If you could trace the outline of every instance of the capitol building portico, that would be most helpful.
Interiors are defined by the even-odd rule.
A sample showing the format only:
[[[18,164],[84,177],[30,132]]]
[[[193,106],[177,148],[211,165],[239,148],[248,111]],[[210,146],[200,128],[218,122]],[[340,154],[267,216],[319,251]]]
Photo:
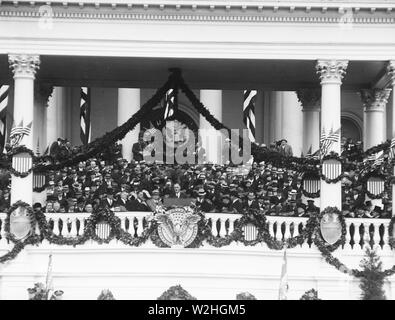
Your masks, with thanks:
[[[255,142],[262,146],[286,138],[296,158],[319,151],[321,134],[342,129],[329,151],[341,154],[341,138],[361,142],[365,151],[395,137],[395,1],[300,1],[146,0],[0,1],[0,85],[9,87],[8,105],[6,115],[6,131],[10,132],[15,124],[32,125],[32,134],[23,136],[21,143],[41,156],[60,136],[76,146],[81,145],[81,87],[90,89],[90,142],[122,125],[140,109],[169,78],[169,69],[180,68],[182,77],[199,100],[219,122],[232,129],[247,129],[243,119],[243,91],[257,90],[255,109]],[[270,250],[264,243],[248,247],[238,242],[220,248],[207,244],[200,248],[158,248],[149,240],[140,247],[131,247],[117,240],[100,245],[91,240],[74,248],[54,244],[44,240],[39,247],[27,246],[15,260],[0,265],[0,299],[22,298],[27,286],[42,279],[49,254],[54,256],[54,282],[65,290],[67,299],[92,299],[101,288],[111,287],[121,299],[153,299],[171,285],[180,283],[201,299],[232,298],[239,291],[254,291],[258,299],[276,299],[282,252]],[[310,239],[302,243],[288,252],[290,291],[289,298],[296,299],[308,289],[316,287],[323,299],[358,299],[358,280],[329,266]],[[394,250],[388,238],[389,219],[346,218],[345,244],[333,254],[353,268],[357,268],[371,239],[386,269],[393,266]],[[38,202],[45,206],[45,192],[34,192],[34,171],[23,177],[13,174],[11,180],[11,204],[21,200],[30,205]],[[46,219],[55,221],[54,235],[73,237],[80,235],[82,222],[89,219],[87,213],[46,214]],[[308,219],[296,217],[268,217],[271,236],[284,240],[297,236],[303,226],[307,229]],[[196,129],[213,129],[208,120],[194,108],[186,95],[180,91],[178,98],[179,120]],[[322,210],[328,207],[342,207],[342,182],[329,183],[325,178],[319,181],[321,195],[314,203]],[[212,212],[207,214],[213,233],[225,239],[236,228],[239,215]],[[121,140],[123,159],[132,160],[132,145],[137,142],[140,130],[150,128],[160,114],[158,106],[145,122],[141,122]],[[147,212],[118,212],[121,226],[126,229],[126,221],[136,221],[136,238],[144,234]],[[224,164],[219,154],[220,144],[206,138],[203,142],[210,163]],[[5,254],[12,246],[5,236],[6,213],[0,215],[0,254]],[[385,284],[387,299],[394,299],[395,282],[392,275]],[[66,231],[57,230],[59,220],[72,226]],[[374,231],[358,234],[359,227]],[[78,261],[79,265],[71,265],[66,261]],[[164,262],[159,270],[158,261]]]

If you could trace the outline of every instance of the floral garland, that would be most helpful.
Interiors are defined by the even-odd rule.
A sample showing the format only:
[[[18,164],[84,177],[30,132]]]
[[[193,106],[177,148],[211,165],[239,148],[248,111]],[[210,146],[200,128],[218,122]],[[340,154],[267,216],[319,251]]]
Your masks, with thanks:
[[[59,170],[66,167],[75,165],[82,161],[85,161],[101,152],[107,147],[115,142],[123,139],[127,133],[134,129],[137,124],[141,122],[144,118],[148,117],[153,108],[158,105],[167,92],[176,82],[176,78],[174,74],[172,74],[164,85],[156,91],[156,93],[134,114],[123,124],[110,132],[108,132],[101,137],[96,139],[85,146],[79,146],[77,151],[69,158],[56,163],[54,158],[52,160],[53,164],[46,164],[48,157],[46,156],[36,158],[37,163],[34,169],[38,172],[45,172],[49,170]]]
[[[318,192],[311,193],[307,191],[302,188],[302,193],[305,197],[310,198],[319,198],[321,193],[320,194],[320,190],[316,191]]]
[[[28,148],[24,145],[20,146],[18,146],[11,149],[7,154],[8,157],[11,158],[15,155],[22,153],[28,153],[33,159],[33,160],[37,158],[33,151],[34,150],[32,150]]]
[[[47,184],[45,184],[41,187],[35,187],[33,188],[33,192],[41,193],[42,192],[47,188]]]
[[[314,242],[320,251],[326,262],[334,267],[341,272],[344,273],[351,275],[357,278],[364,277],[365,273],[364,272],[357,269],[351,269],[349,268],[338,259],[332,255],[332,253],[324,246],[320,246],[320,243],[318,243]],[[382,276],[387,277],[391,276],[395,274],[395,264],[393,267],[385,270],[381,272]]]
[[[266,230],[265,227],[267,224],[266,217],[258,212],[251,211],[247,214],[242,216],[241,220],[236,221],[235,228],[236,235],[240,236],[236,240],[242,243],[246,246],[254,246],[257,244],[262,242],[265,236],[264,234]],[[255,226],[257,230],[257,235],[255,240],[246,240],[244,233],[244,226],[249,225],[247,224],[251,224]]]
[[[319,214],[317,219],[318,219],[317,223],[315,224],[314,237],[314,242],[319,249],[323,247],[324,247],[330,252],[332,252],[345,243],[345,238],[347,230],[346,227],[345,218],[337,207],[327,207]],[[322,237],[320,228],[320,224],[321,220],[325,214],[329,214],[327,213],[333,213],[337,214],[341,225],[341,236],[339,240],[335,243],[332,245],[327,244],[325,240]]]
[[[196,248],[201,246],[205,240],[211,246],[220,247],[228,245],[234,241],[238,241],[249,247],[261,243],[266,243],[271,250],[280,250],[284,248],[293,248],[302,243],[311,236],[314,243],[324,258],[326,262],[343,272],[359,277],[364,276],[363,272],[356,269],[350,269],[333,256],[332,252],[345,242],[346,227],[344,218],[336,207],[328,207],[317,216],[312,215],[308,220],[305,227],[298,236],[289,238],[285,241],[276,240],[270,235],[269,226],[264,215],[252,211],[235,222],[235,227],[232,233],[222,238],[217,238],[212,234],[210,224],[202,212],[196,212],[203,218],[198,222],[199,234],[189,248]],[[83,244],[90,239],[99,243],[108,243],[114,238],[127,245],[139,247],[149,239],[159,247],[168,247],[160,239],[157,233],[157,222],[151,217],[148,226],[138,238],[122,229],[120,220],[110,209],[105,209],[91,215],[84,229],[84,235],[75,237],[66,237],[54,234],[50,228],[45,216],[41,211],[34,213],[28,204],[21,202],[17,202],[10,209],[6,221],[5,228],[10,240],[14,242],[14,246],[11,251],[0,257],[0,263],[12,260],[28,245],[37,245],[44,239],[53,244],[74,246]],[[24,240],[19,241],[12,237],[9,231],[9,216],[11,212],[21,205],[27,208],[35,217],[31,220],[37,222],[41,235],[32,234]],[[319,223],[325,213],[337,213],[343,230],[341,237],[334,245],[328,245],[320,234]],[[106,239],[99,238],[96,234],[95,228],[99,221],[106,221],[111,227],[110,237]],[[252,241],[245,240],[243,229],[248,223],[256,226],[258,233],[257,238]],[[394,239],[393,235],[395,218],[393,216],[388,228],[390,245],[394,248]],[[391,268],[383,271],[383,276],[390,276],[395,274],[395,265]]]

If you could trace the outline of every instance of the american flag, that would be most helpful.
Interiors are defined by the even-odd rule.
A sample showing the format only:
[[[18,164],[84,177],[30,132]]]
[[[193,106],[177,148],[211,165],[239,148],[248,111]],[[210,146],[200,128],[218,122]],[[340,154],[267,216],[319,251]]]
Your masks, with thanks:
[[[367,157],[363,160],[363,164],[362,168],[360,172],[362,174],[364,174],[374,168],[380,165],[384,162],[384,153],[385,152],[381,151],[380,152],[373,154]]]
[[[279,300],[287,300],[287,295],[289,287],[288,284],[287,264],[287,259],[286,250],[285,248],[284,253],[282,267],[281,274],[279,292]]]
[[[243,112],[243,121],[246,126],[247,126],[249,138],[251,142],[255,142],[255,103],[257,92],[257,90],[244,90]]]
[[[165,99],[165,103],[164,120],[168,120],[169,119],[175,115],[176,107],[176,90],[174,89],[169,89],[166,94]]]
[[[324,128],[323,128],[320,139],[320,151],[321,157],[327,155],[330,148],[333,144],[334,143],[339,141],[340,137],[340,128],[335,131],[333,131],[333,127],[330,131],[328,135],[326,135],[325,130]]]
[[[375,159],[373,163],[374,168],[375,167],[381,165],[384,161],[384,151],[381,151],[375,154]]]
[[[90,141],[91,137],[91,128],[90,117],[91,109],[90,105],[91,101],[90,100],[90,88],[85,87],[81,87],[80,94],[80,137],[83,144],[83,145],[87,145]]]
[[[390,146],[389,155],[389,160],[391,160],[395,158],[395,137],[393,138],[392,138]]]
[[[47,300],[51,300],[50,299],[53,289],[53,282],[52,265],[52,254],[50,254],[49,257],[47,273],[46,278],[46,286],[47,296]]]
[[[0,88],[0,153],[2,153],[5,145],[6,137],[6,116],[9,97],[9,86],[7,85],[1,85]]]
[[[10,141],[11,147],[15,147],[18,146],[25,135],[28,136],[30,135],[32,126],[32,122],[25,127],[22,120],[19,125],[16,126],[14,122],[10,132]]]

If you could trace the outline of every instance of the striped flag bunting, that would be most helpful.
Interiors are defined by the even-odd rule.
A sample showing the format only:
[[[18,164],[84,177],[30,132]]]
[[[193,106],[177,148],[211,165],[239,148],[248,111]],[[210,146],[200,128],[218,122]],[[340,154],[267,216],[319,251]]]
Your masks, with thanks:
[[[45,174],[39,173],[34,173],[33,176],[33,189],[41,188],[45,185],[46,179]]]
[[[21,154],[14,155],[12,158],[12,168],[18,172],[21,173],[25,173],[29,171],[32,167],[32,158],[29,154],[25,153],[21,153]]]
[[[340,128],[335,131],[333,131],[333,127],[330,131],[328,135],[326,135],[325,130],[324,128],[323,128],[320,139],[320,151],[321,157],[323,157],[328,154],[328,152],[331,147],[334,143],[339,141],[340,137]]]
[[[243,227],[244,239],[247,241],[253,241],[257,239],[258,232],[257,227],[252,224],[248,224]]]
[[[96,226],[96,235],[101,239],[105,240],[109,238],[111,229],[109,224],[106,222],[98,222]]]
[[[166,92],[165,101],[164,121],[165,120],[167,120],[175,115],[176,107],[176,90],[172,88]]]
[[[91,138],[91,124],[90,120],[91,108],[90,103],[91,105],[90,92],[90,88],[85,87],[81,87],[80,94],[80,134],[81,142],[85,145],[86,145],[90,142]]]
[[[19,145],[22,140],[24,136],[29,136],[31,132],[32,125],[32,121],[25,127],[22,120],[19,125],[16,126],[14,122],[10,132],[10,141],[11,147],[15,147]]]
[[[7,85],[0,85],[0,153],[2,153],[5,145],[6,137],[6,119],[7,109],[9,97],[9,86]]]
[[[315,193],[319,191],[320,189],[320,179],[316,178],[318,179],[307,179],[303,180],[303,189],[308,192],[311,193]]]
[[[338,178],[341,173],[341,165],[338,161],[334,160],[326,160],[322,165],[322,171],[323,175],[329,179],[334,179]]]
[[[287,300],[287,295],[289,287],[288,284],[287,264],[287,260],[286,249],[285,247],[284,252],[283,261],[282,266],[280,282],[279,293],[279,300]]]
[[[257,94],[257,90],[244,90],[243,112],[243,121],[247,128],[250,141],[255,143],[255,103]]]
[[[374,178],[369,178],[367,182],[367,190],[371,193],[376,196],[380,195],[384,190],[385,187],[384,180],[376,177],[372,177]]]

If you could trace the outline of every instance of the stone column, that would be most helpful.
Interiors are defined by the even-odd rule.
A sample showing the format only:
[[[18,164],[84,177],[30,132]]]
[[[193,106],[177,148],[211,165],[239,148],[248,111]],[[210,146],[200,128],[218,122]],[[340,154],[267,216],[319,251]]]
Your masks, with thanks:
[[[281,128],[281,134],[280,139],[286,139],[288,143],[292,148],[294,156],[299,157],[301,156],[303,137],[301,130],[302,130],[302,122],[303,120],[302,109],[297,97],[296,92],[292,91],[281,91],[282,99],[282,105],[281,107],[282,111],[282,115],[280,124]]]
[[[390,85],[392,89],[392,135],[391,139],[395,138],[395,59],[394,61],[390,61],[387,66],[387,74],[389,75],[390,79]],[[392,201],[394,201],[395,197],[395,184],[392,184]],[[392,216],[395,216],[395,208],[393,203],[392,206]],[[393,175],[395,172],[395,166],[393,170]]]
[[[348,61],[332,60],[318,60],[316,67],[317,73],[319,74],[321,82],[321,127],[327,135],[331,130],[336,131],[341,127],[341,88],[342,80],[346,72]],[[321,180],[321,210],[329,206],[334,206],[340,209],[342,203],[341,182],[333,183],[326,183],[325,180]],[[341,149],[341,136],[340,133],[338,139],[332,144],[328,150],[328,152],[333,151],[340,155]],[[337,168],[341,173],[341,165],[339,164]],[[325,163],[324,162],[323,169],[324,170]]]
[[[126,122],[130,117],[140,109],[140,89],[134,88],[118,88],[118,110],[117,125],[119,126]],[[138,137],[140,130],[140,126],[139,124],[130,132],[129,132],[121,142],[122,146],[122,154],[123,158],[129,161],[133,160],[132,159],[132,144],[138,141]]]
[[[387,139],[384,137],[383,127],[385,123],[384,111],[391,91],[391,89],[373,89],[371,90],[361,90],[360,95],[363,103],[366,123],[365,132],[366,136],[365,141],[366,145],[364,146],[365,150],[366,150],[383,142]]]
[[[14,75],[14,121],[16,125],[23,123],[23,126],[26,127],[33,122],[34,102],[34,83],[35,75],[40,63],[40,59],[38,55],[17,54],[9,55],[9,63]],[[32,173],[23,178],[12,175],[11,188],[11,204],[15,203],[16,201],[21,200],[31,205],[33,198]],[[19,144],[33,150],[33,134],[31,131],[30,134],[24,135]]]
[[[34,101],[34,113],[33,134],[33,144],[34,148],[33,150],[35,154],[38,153],[41,155],[43,154],[47,146],[47,132],[48,126],[46,121],[47,117],[48,101],[49,97],[52,93],[53,87],[48,85],[42,84],[36,84],[35,88]],[[54,125],[51,126],[55,127]]]
[[[221,137],[219,132],[213,128],[209,122],[200,114],[200,133],[202,140],[202,146],[206,151],[206,161],[218,164],[222,163],[221,150]],[[218,121],[222,122],[222,90],[200,90],[200,100],[202,103]]]
[[[307,155],[310,150],[313,153],[319,149],[320,127],[320,105],[321,93],[319,89],[302,89],[297,92],[298,100],[302,103],[303,121],[303,144],[302,151],[304,155]]]
[[[54,87],[51,95],[48,100],[48,105],[46,111],[46,118],[47,134],[46,132],[47,140],[47,146],[49,146],[59,138],[66,138],[66,131],[65,119],[66,119],[64,110],[65,108],[65,87]]]

